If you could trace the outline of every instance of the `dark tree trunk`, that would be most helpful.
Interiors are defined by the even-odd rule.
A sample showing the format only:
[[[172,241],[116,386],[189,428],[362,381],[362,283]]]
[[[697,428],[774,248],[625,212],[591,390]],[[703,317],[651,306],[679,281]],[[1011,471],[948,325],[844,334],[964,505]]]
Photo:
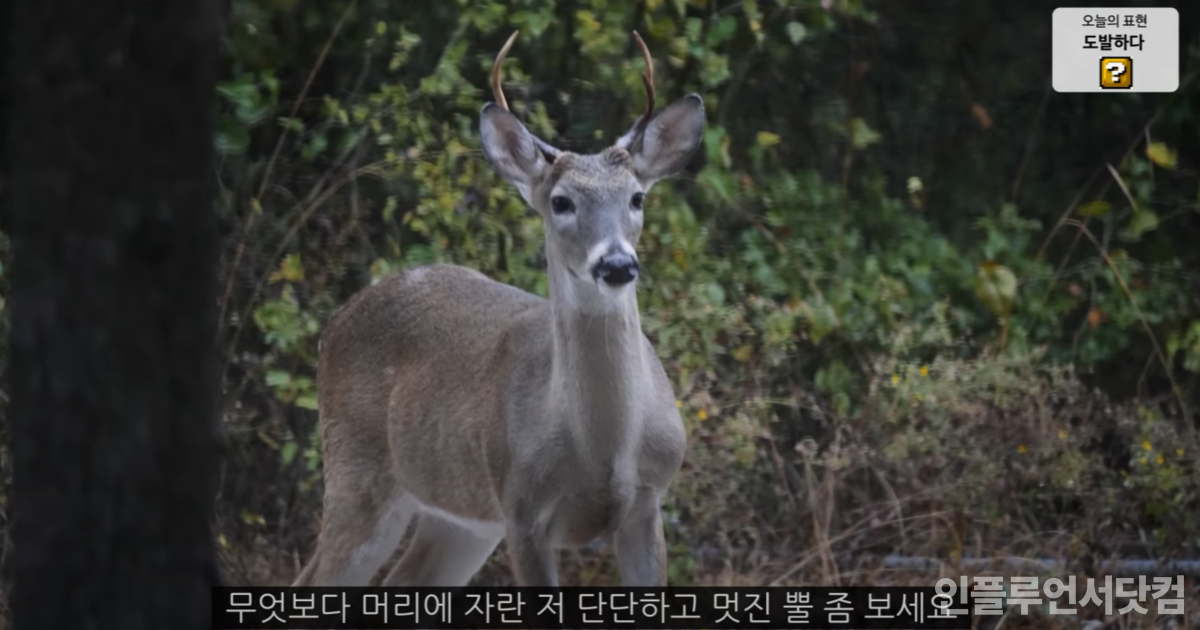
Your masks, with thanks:
[[[215,321],[217,239],[211,187],[218,29],[216,0],[9,0],[5,152],[5,225],[11,237],[10,427],[13,462],[11,606],[17,630],[100,628],[209,628],[210,589],[217,577],[211,526],[218,444]]]

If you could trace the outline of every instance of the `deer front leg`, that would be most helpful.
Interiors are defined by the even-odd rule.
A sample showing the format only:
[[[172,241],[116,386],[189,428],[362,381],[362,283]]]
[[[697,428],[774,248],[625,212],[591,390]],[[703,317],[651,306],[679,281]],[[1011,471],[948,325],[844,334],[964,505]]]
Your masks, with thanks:
[[[507,539],[510,554],[518,586],[534,586],[555,587],[559,585],[553,550],[544,538],[540,539],[523,533],[516,533]]]
[[[659,504],[656,499],[648,509],[631,515],[620,527],[614,536],[615,551],[623,586],[646,586],[657,587],[666,585],[666,547]]]
[[[519,501],[514,507],[508,520],[507,546],[518,586],[558,587],[558,579],[554,548],[547,534],[545,523],[539,519],[537,511],[526,501]]]

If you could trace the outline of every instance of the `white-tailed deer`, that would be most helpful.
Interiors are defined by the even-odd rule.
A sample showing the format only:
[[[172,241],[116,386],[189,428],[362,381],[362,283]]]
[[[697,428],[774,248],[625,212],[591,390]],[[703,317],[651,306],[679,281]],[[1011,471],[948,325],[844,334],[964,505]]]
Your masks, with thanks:
[[[670,381],[641,328],[635,286],[639,268],[635,249],[643,224],[643,197],[655,181],[682,170],[701,142],[705,111],[700,96],[688,95],[655,114],[652,60],[643,40],[634,33],[646,61],[647,107],[628,133],[599,154],[582,155],[560,150],[533,136],[509,110],[500,85],[500,67],[517,34],[513,33],[496,58],[491,75],[494,99],[481,109],[481,140],[486,157],[544,219],[550,299],[546,300],[459,266],[435,265],[408,269],[359,292],[329,321],[320,341],[318,375],[325,487],[323,525],[314,554],[295,585],[365,585],[397,548],[412,516],[417,518],[415,533],[403,557],[384,579],[384,585],[465,586],[504,538],[520,585],[557,586],[556,548],[604,539],[613,542],[623,585],[665,585],[666,554],[660,510],[663,497],[684,456],[686,439]]]

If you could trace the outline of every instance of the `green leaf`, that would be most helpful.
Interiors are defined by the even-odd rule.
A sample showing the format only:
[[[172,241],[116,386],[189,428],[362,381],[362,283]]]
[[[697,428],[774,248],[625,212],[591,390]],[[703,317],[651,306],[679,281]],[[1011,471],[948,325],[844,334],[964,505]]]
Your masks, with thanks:
[[[742,8],[752,32],[754,33],[756,41],[761,42],[763,38],[762,29],[762,18],[756,0],[744,0]]]
[[[253,77],[249,75],[244,75],[233,81],[223,83],[217,86],[217,92],[229,102],[235,106],[248,107],[252,106],[258,101],[258,89],[253,81]]]
[[[726,294],[723,288],[719,284],[713,283],[709,283],[706,288],[707,290],[707,297],[713,305],[719,306],[724,304],[726,299]]]
[[[281,463],[286,466],[292,462],[297,452],[297,443],[294,441],[287,441],[281,446],[280,455]]]
[[[585,34],[590,34],[599,32],[601,26],[594,12],[580,9],[576,11],[575,16],[578,29]]]
[[[793,21],[788,23],[786,27],[787,34],[792,44],[794,45],[798,44],[807,37],[807,29],[802,23]]]
[[[299,407],[315,411],[319,409],[317,396],[315,392],[308,392],[297,397],[295,404]]]
[[[260,74],[262,81],[267,87],[271,97],[271,102],[277,102],[279,91],[279,80],[273,73],[273,71],[268,71]]]
[[[768,148],[777,144],[781,141],[780,136],[774,133],[763,131],[759,131],[756,136],[756,141],[758,145],[763,147]]]
[[[1149,144],[1146,148],[1146,156],[1157,165],[1163,168],[1170,169],[1176,168],[1177,164],[1177,152],[1162,142],[1155,142]]]
[[[809,325],[808,332],[810,340],[815,344],[820,344],[822,340],[837,329],[838,323],[836,314],[828,303],[821,302],[815,308],[805,305],[802,309],[801,314]]]
[[[245,153],[249,146],[250,138],[247,128],[230,117],[222,117],[215,139],[215,147],[218,152],[224,155],[239,155]]]
[[[1005,266],[989,262],[981,265],[976,275],[975,291],[978,298],[991,313],[998,317],[1003,317],[1010,312],[1015,301],[1018,283],[1015,274]]]
[[[855,149],[862,149],[881,140],[881,135],[877,132],[869,127],[862,118],[856,117],[851,120],[849,132],[852,145]]]
[[[240,106],[235,109],[235,114],[239,121],[248,126],[253,126],[267,118],[271,111],[271,107],[262,103],[249,106]]]
[[[280,117],[278,120],[280,126],[289,131],[296,133],[303,133],[305,128],[303,121],[298,118],[288,117]]]
[[[299,281],[304,279],[304,268],[301,259],[300,254],[289,254],[281,263],[279,269],[271,274],[268,279],[268,283],[274,283],[281,280],[291,282]]]
[[[1101,217],[1108,213],[1111,207],[1108,201],[1101,200],[1094,200],[1081,205],[1076,212],[1082,216],[1097,218]]]
[[[533,11],[519,11],[513,14],[510,20],[516,25],[520,25],[523,31],[528,31],[531,37],[535,38],[541,35],[553,22],[553,14],[549,11],[544,9]]]
[[[707,41],[706,43],[710,50],[715,49],[734,35],[737,25],[737,21],[732,15],[722,15],[713,22],[708,33]]]
[[[730,203],[733,199],[734,184],[730,181],[730,174],[726,171],[714,168],[705,168],[697,175],[697,183],[708,188],[717,194],[719,200],[723,203]]]
[[[1191,324],[1185,337],[1177,343],[1176,347],[1180,350],[1184,351],[1184,368],[1193,372],[1200,372],[1200,320],[1195,320]],[[1174,352],[1171,352],[1168,357],[1174,356]]]
[[[312,137],[310,141],[304,147],[302,154],[305,159],[310,161],[326,149],[328,142],[324,133],[318,133]]]
[[[392,222],[394,219],[395,212],[397,208],[397,198],[393,194],[387,197],[381,213],[382,217],[385,222]]]
[[[288,372],[280,370],[272,370],[267,372],[266,377],[266,383],[273,387],[281,387],[289,385],[291,383],[292,377]]]
[[[703,20],[696,17],[690,17],[685,20],[684,25],[684,31],[689,42],[698,43],[700,39],[703,27]]]
[[[723,127],[715,126],[704,131],[704,142],[707,159],[710,163],[726,169],[731,166],[731,158],[729,152],[730,140],[726,131]]]
[[[340,154],[344,156],[346,154],[357,146],[366,134],[366,128],[359,128],[350,131],[342,135],[340,142]]]
[[[1149,210],[1141,209],[1133,212],[1129,222],[1121,234],[1121,239],[1129,241],[1136,241],[1144,234],[1157,228],[1159,223],[1157,214]]]

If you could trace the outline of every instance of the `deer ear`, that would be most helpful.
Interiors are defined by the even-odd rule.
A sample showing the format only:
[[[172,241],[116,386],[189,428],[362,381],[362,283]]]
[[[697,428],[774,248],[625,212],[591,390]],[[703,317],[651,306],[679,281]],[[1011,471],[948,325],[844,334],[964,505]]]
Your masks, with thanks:
[[[484,154],[501,176],[516,186],[526,202],[532,204],[531,194],[534,182],[542,175],[549,163],[542,145],[512,113],[495,103],[489,102],[482,108],[480,123],[481,141]]]
[[[705,122],[704,102],[698,94],[691,94],[672,103],[655,115],[646,126],[640,137],[631,142],[635,173],[647,188],[655,181],[676,174],[685,167],[701,144],[702,134]]]

